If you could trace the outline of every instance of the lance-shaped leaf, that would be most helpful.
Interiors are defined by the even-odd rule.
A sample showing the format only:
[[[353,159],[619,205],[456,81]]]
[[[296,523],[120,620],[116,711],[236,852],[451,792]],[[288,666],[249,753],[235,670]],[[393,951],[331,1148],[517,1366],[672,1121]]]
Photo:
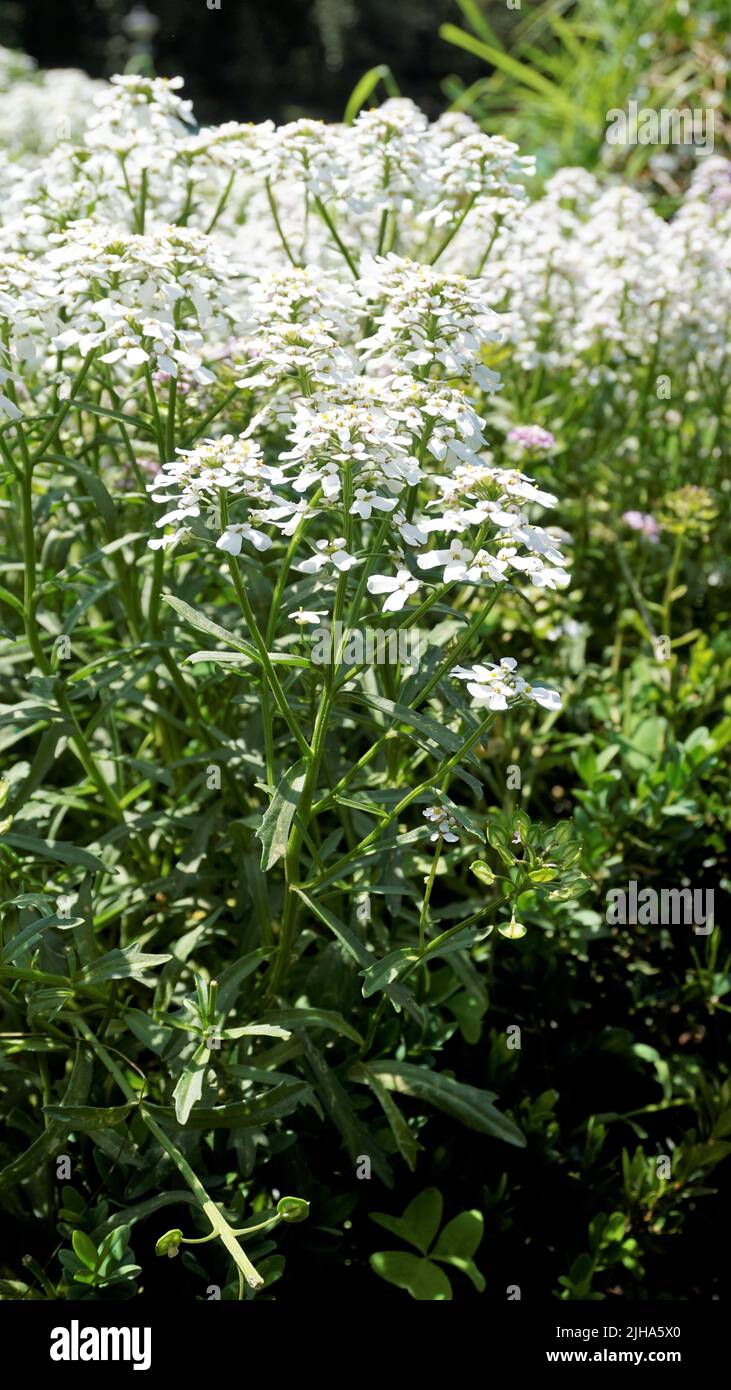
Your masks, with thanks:
[[[395,1102],[390,1092],[365,1064],[357,1064],[348,1072],[352,1080],[362,1081],[370,1087],[379,1103],[388,1122],[399,1152],[411,1171],[415,1170],[418,1154],[422,1147],[410,1131],[408,1124]]]
[[[154,978],[150,980],[146,978],[152,968],[167,963],[172,957],[168,954],[151,954],[142,952],[138,944],[134,943],[127,947],[115,949],[107,953],[93,964],[84,968],[76,978],[78,983],[95,985],[111,979],[124,978],[131,978],[151,987],[156,983]]]
[[[193,608],[182,600],[170,595],[164,595],[165,602],[177,612],[180,617],[195,629],[218,638],[229,647],[246,654],[252,661],[259,661],[255,648],[239,636],[227,630]]]
[[[287,771],[278,786],[256,834],[262,845],[261,869],[266,872],[281,858],[285,856],[292,822],[300,799],[306,776],[308,764],[306,759],[300,759]]]
[[[449,1114],[469,1128],[519,1147],[525,1147],[526,1141],[522,1131],[493,1105],[495,1094],[459,1082],[448,1076],[404,1062],[378,1061],[370,1064],[370,1069],[386,1088],[424,1101]]]
[[[228,1040],[232,1040],[247,1036],[260,1036],[275,1037],[280,1039],[287,1040],[291,1037],[291,1031],[277,1025],[260,1023],[262,1024],[246,1025],[222,1030],[221,1037]]]
[[[291,1113],[300,1104],[313,1104],[314,1099],[312,1087],[305,1081],[294,1081],[275,1086],[264,1095],[248,1101],[240,1101],[213,1107],[196,1106],[190,1113],[186,1125],[187,1130],[229,1129],[259,1127]],[[176,1116],[174,1108],[145,1102],[144,1109],[154,1118],[165,1124],[176,1124]]]
[[[58,1122],[67,1128],[86,1132],[102,1130],[123,1123],[135,1107],[132,1102],[124,1105],[104,1107],[73,1105],[48,1105],[43,1107],[45,1115],[50,1119]]]
[[[345,1020],[338,1011],[315,1008],[302,1007],[267,1012],[263,1018],[295,1031],[300,1028],[320,1028],[335,1032],[362,1047],[364,1039],[357,1029]]]
[[[63,841],[47,841],[31,836],[17,833],[13,831],[4,836],[5,843],[13,848],[34,858],[48,859],[52,861],[85,868],[108,875],[117,873],[116,868],[109,868],[101,858],[87,850]]]
[[[196,1051],[191,1061],[186,1067],[179,1078],[173,1093],[175,1104],[175,1114],[179,1125],[185,1125],[193,1107],[202,1097],[202,1089],[205,1072],[210,1059],[210,1049],[203,1043]]]

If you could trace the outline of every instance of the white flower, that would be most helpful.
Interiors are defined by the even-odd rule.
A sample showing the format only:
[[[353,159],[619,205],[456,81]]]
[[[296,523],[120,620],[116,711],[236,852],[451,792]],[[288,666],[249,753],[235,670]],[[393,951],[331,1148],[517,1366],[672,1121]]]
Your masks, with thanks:
[[[423,811],[423,816],[436,826],[429,838],[433,842],[442,839],[447,843],[457,843],[459,837],[455,832],[457,828],[457,820],[448,809],[439,805],[434,805]]]
[[[525,685],[523,692],[524,696],[545,708],[551,710],[560,710],[561,706],[561,698],[559,692],[545,687]]]
[[[313,611],[300,608],[292,615],[294,623],[300,626],[305,626],[310,625],[319,626],[321,619],[326,616],[325,611]]]
[[[315,553],[307,559],[298,563],[294,568],[305,574],[315,574],[327,565],[332,565],[339,573],[345,573],[354,566],[362,563],[357,558],[349,554],[345,548],[345,538],[340,537],[331,541],[325,540],[316,541]]]
[[[384,612],[401,610],[411,595],[418,591],[420,586],[418,580],[414,579],[406,569],[399,569],[395,577],[375,574],[369,577],[367,584],[368,591],[374,595],[387,594],[383,607]]]
[[[217,548],[237,557],[241,552],[243,540],[248,540],[259,552],[269,549],[272,543],[269,537],[264,533],[259,531],[247,523],[229,525],[224,531],[216,543]]]
[[[390,512],[398,505],[394,498],[385,498],[363,488],[356,488],[354,496],[354,500],[349,510],[352,515],[357,515],[364,519],[369,519],[374,508],[383,512]]]
[[[559,692],[542,686],[532,686],[517,674],[517,661],[513,658],[502,658],[498,666],[492,663],[476,664],[470,667],[455,666],[450,675],[467,683],[467,689],[478,707],[485,706],[493,710],[507,709],[509,702],[521,697],[552,711],[561,709],[561,698]]]

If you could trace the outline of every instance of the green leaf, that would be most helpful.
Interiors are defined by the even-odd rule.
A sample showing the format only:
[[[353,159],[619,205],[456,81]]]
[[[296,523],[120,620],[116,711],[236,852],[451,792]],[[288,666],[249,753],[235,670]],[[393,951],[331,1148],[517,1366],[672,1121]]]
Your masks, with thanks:
[[[130,417],[120,412],[101,406],[96,402],[89,400],[83,400],[74,398],[70,403],[74,408],[104,418],[111,419],[123,424],[129,429],[130,423]],[[145,432],[154,438],[154,428],[137,412],[135,416],[135,427],[141,432]],[[65,457],[63,462],[68,464],[69,460]]]
[[[465,927],[462,931],[457,931],[445,941],[441,942],[435,940],[428,945],[423,955],[423,961],[431,960],[437,957],[444,957],[470,949],[473,945],[486,939],[492,932],[494,928],[490,923],[483,926]]]
[[[399,1151],[411,1172],[415,1170],[418,1154],[422,1147],[412,1134],[407,1122],[389,1092],[365,1064],[357,1064],[348,1072],[352,1080],[365,1082],[372,1090],[385,1115]]]
[[[390,1166],[381,1149],[365,1125],[354,1112],[347,1094],[334,1072],[328,1065],[305,1032],[303,1039],[305,1054],[314,1074],[317,1092],[324,1106],[342,1137],[347,1151],[354,1165],[362,1157],[369,1157],[374,1170],[387,1187],[393,1187],[393,1176]]]
[[[54,1156],[67,1141],[68,1127],[52,1119],[43,1133],[32,1143],[26,1151],[0,1171],[0,1194],[21,1181],[36,1174],[50,1158]],[[77,1045],[67,1088],[63,1100],[64,1105],[84,1104],[89,1092],[93,1071],[91,1060],[81,1046]]]
[[[521,1130],[491,1104],[495,1094],[460,1083],[448,1076],[404,1062],[377,1061],[370,1064],[370,1070],[389,1089],[422,1100],[451,1115],[469,1128],[519,1147],[525,1147],[527,1141]]]
[[[36,920],[20,930],[8,941],[2,952],[2,962],[7,963],[15,963],[22,954],[29,949],[35,942],[47,929],[57,927],[67,929],[80,924],[83,918],[62,918],[55,914],[46,917]]]
[[[415,711],[406,706],[369,692],[361,695],[357,690],[344,692],[350,699],[376,710],[388,716],[393,727],[403,723],[429,738],[444,752],[454,754],[462,747],[463,741],[462,737],[447,728],[431,716]],[[474,754],[468,754],[466,760],[471,760],[475,766],[479,766]]]
[[[157,982],[146,978],[152,967],[167,963],[173,958],[168,954],[152,954],[144,953],[136,942],[127,947],[115,949],[107,953],[92,965],[84,968],[77,977],[78,983],[95,985],[111,979],[132,978],[145,985],[152,987]]]
[[[178,1124],[185,1125],[194,1106],[202,1098],[202,1089],[205,1073],[210,1061],[210,1052],[207,1047],[203,1046],[196,1051],[192,1062],[186,1067],[178,1080],[173,1093],[175,1104],[175,1113]]]
[[[135,1107],[132,1102],[121,1106],[102,1107],[67,1105],[47,1105],[43,1107],[45,1115],[52,1120],[57,1121],[68,1129],[73,1129],[87,1132],[105,1129],[123,1123],[128,1117]]]
[[[102,859],[86,850],[62,841],[46,841],[27,835],[10,832],[4,836],[4,842],[14,848],[33,857],[45,858],[55,862],[82,867],[108,875],[117,873],[116,868],[109,868]]]
[[[307,774],[308,764],[307,759],[300,759],[288,769],[278,786],[256,834],[262,845],[261,869],[265,872],[272,868],[277,861],[285,856],[292,822],[301,796]]]
[[[455,1255],[451,1256],[438,1256],[432,1251],[432,1258],[439,1259],[441,1263],[446,1263],[464,1273],[471,1281],[477,1292],[485,1292],[486,1282],[483,1276],[472,1259]]]
[[[482,1035],[483,1027],[483,1018],[487,1008],[487,1000],[469,987],[452,996],[445,1002],[447,1007],[456,1019],[463,1037],[468,1044],[475,1045]]]
[[[186,1189],[172,1189],[116,1212],[93,1230],[93,1236],[98,1242],[119,1226],[124,1225],[127,1230],[138,1221],[142,1221],[162,1208],[169,1205],[197,1205],[197,1199]]]
[[[461,1213],[447,1224],[440,1233],[431,1253],[432,1258],[450,1258],[455,1256],[465,1259],[471,1258],[478,1248],[483,1237],[484,1221],[481,1212],[473,1209]]]
[[[204,1131],[210,1129],[256,1128],[289,1114],[301,1103],[312,1103],[313,1097],[312,1087],[305,1081],[294,1081],[272,1087],[265,1095],[256,1097],[250,1101],[234,1102],[215,1107],[196,1106],[190,1113],[185,1128],[189,1130]],[[144,1102],[144,1107],[154,1118],[172,1126],[178,1123],[173,1107]]]
[[[481,58],[492,67],[501,70],[520,84],[529,87],[547,98],[554,107],[568,116],[572,124],[578,119],[584,127],[588,122],[574,108],[570,99],[560,87],[538,73],[534,69],[512,57],[501,49],[483,42],[450,23],[441,26],[439,33],[443,39]]]
[[[173,1035],[172,1030],[157,1022],[141,1010],[129,1009],[124,1013],[124,1021],[133,1034],[151,1051],[159,1056],[170,1042]],[[184,1040],[180,1038],[180,1046],[184,1046]]]
[[[387,1251],[374,1253],[370,1258],[370,1264],[375,1273],[388,1282],[406,1290],[416,1301],[452,1301],[452,1292],[450,1282],[443,1270],[428,1260],[412,1255],[407,1252]]]
[[[235,1040],[245,1036],[260,1036],[275,1037],[287,1041],[291,1036],[291,1031],[275,1024],[259,1023],[251,1025],[245,1025],[222,1030],[220,1037],[229,1040]]]
[[[206,649],[197,651],[185,657],[183,665],[207,663],[225,666],[236,665],[250,665],[253,660],[258,660],[258,654],[254,652],[247,652],[211,650]],[[269,658],[272,664],[301,669],[311,669],[312,663],[308,658],[277,652],[269,652]]]
[[[257,948],[234,961],[221,972],[218,977],[218,1011],[223,1017],[235,1003],[241,985],[248,976],[256,971],[261,963],[271,956],[271,950],[264,948]]]
[[[363,967],[370,968],[374,963],[373,957],[356,933],[319,902],[301,889],[295,889],[312,913],[318,917],[333,933],[349,955]],[[406,986],[399,984],[387,984],[382,988],[396,1010],[405,1009],[418,1023],[423,1023],[421,1012],[415,1001],[412,993]]]
[[[419,960],[420,954],[418,948],[408,947],[402,947],[392,952],[380,960],[376,961],[361,972],[363,979],[362,993],[364,998],[368,998],[376,992],[397,981],[400,968],[407,963],[414,963]]]
[[[95,1245],[83,1231],[75,1230],[72,1236],[72,1247],[79,1260],[92,1272],[96,1270],[99,1260],[98,1253]]]
[[[84,466],[76,461],[69,459],[67,464],[71,469],[82,481],[96,509],[105,522],[111,527],[115,527],[116,519],[116,509],[112,498],[100,478]]]
[[[344,124],[350,126],[362,107],[375,90],[379,82],[383,81],[389,96],[399,96],[399,90],[388,66],[383,63],[370,69],[360,78],[347,102],[344,114]]]
[[[171,607],[188,623],[195,629],[216,637],[225,643],[227,647],[232,648],[249,656],[251,660],[258,662],[258,655],[253,647],[237,635],[218,625],[183,601],[170,595],[163,595],[164,601]]]
[[[294,889],[311,912],[331,930],[348,954],[362,966],[369,967],[373,962],[373,958],[365,945],[353,930],[332,913],[328,908],[312,897],[304,889]]]
[[[116,1263],[120,1264],[127,1253],[126,1249],[131,1231],[129,1224],[123,1223],[116,1227],[105,1236],[99,1248],[99,1255],[102,1260],[110,1259]]]
[[[503,48],[495,32],[490,26],[486,16],[479,7],[477,0],[456,0],[465,17],[480,38],[501,48]]]
[[[443,1208],[443,1200],[441,1192],[436,1187],[430,1187],[418,1194],[409,1204],[403,1214],[402,1220],[411,1233],[413,1241],[423,1254],[427,1254],[440,1226]]]
[[[330,1010],[304,1007],[269,1011],[262,1016],[264,1021],[268,1021],[296,1031],[299,1028],[321,1028],[335,1032],[355,1043],[359,1047],[363,1045],[363,1038],[356,1028],[347,1022],[340,1013]]]

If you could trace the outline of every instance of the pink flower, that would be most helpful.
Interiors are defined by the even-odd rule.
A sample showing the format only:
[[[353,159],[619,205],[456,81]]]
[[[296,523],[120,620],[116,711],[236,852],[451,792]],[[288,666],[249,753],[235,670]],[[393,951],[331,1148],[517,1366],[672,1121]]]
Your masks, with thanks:
[[[630,510],[622,514],[622,520],[632,529],[640,532],[653,543],[658,543],[661,528],[653,516],[634,510]]]
[[[535,425],[527,425],[513,428],[507,436],[508,442],[516,444],[522,449],[531,450],[548,451],[555,447],[555,438],[551,432]]]

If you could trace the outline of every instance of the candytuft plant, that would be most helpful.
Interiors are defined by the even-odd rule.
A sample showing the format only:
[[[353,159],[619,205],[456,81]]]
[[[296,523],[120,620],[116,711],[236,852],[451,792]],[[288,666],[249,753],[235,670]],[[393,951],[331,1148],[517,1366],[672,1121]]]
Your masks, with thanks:
[[[731,733],[723,678],[731,660],[723,628],[723,565],[710,566],[710,533],[723,522],[722,446],[727,428],[728,169],[708,159],[669,224],[630,185],[606,187],[583,170],[559,171],[535,200],[524,191],[532,160],[458,110],[431,121],[406,97],[348,111],[348,120],[198,126],[179,81],[128,74],[91,88],[83,114],[30,151],[20,140],[0,165],[4,213],[0,275],[0,501],[11,561],[2,585],[0,744],[6,761],[0,829],[1,1203],[12,1227],[1,1295],[132,1297],[151,1286],[189,1299],[299,1297],[300,1280],[385,1291],[370,1275],[361,1215],[404,1184],[428,1184],[395,1227],[418,1252],[379,1252],[370,1263],[383,1279],[427,1299],[484,1282],[472,1262],[483,1229],[542,1252],[541,1288],[604,1290],[617,1262],[598,1217],[623,1210],[618,1167],[625,1126],[644,1145],[653,1126],[672,1125],[682,1199],[706,1150],[725,1157],[719,1017],[730,982],[718,936],[675,938],[664,926],[631,942],[605,914],[607,889],[659,866],[727,882],[725,764]],[[576,1220],[570,1234],[527,1230],[528,1196],[548,1173]],[[468,1208],[438,1230],[452,1172],[464,1170]],[[651,1223],[632,1231],[632,1268],[654,1268]],[[610,1099],[601,1109],[594,1074],[606,1075]],[[676,1187],[662,1190],[674,1231]]]

